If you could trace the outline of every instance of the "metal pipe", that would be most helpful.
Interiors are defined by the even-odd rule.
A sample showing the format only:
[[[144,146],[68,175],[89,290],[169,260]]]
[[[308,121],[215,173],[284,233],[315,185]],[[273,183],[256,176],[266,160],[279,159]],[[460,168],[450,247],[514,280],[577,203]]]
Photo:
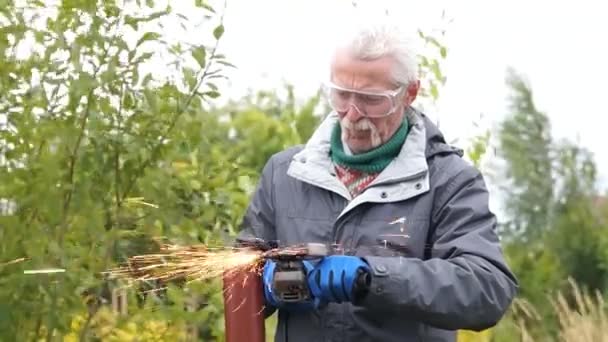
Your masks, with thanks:
[[[246,272],[229,272],[224,274],[223,281],[224,310],[225,324],[225,332],[226,342],[240,342],[244,341],[257,342],[265,342],[265,323],[263,310],[264,306],[262,281],[260,275],[255,271],[248,271]]]

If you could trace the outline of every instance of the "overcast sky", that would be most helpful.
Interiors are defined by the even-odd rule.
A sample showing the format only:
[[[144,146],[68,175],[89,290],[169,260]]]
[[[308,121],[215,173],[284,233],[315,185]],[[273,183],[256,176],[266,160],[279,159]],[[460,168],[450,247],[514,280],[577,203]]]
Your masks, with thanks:
[[[603,184],[608,180],[608,153],[602,151],[604,143],[601,138],[605,126],[599,123],[608,113],[604,104],[608,91],[605,83],[608,78],[608,52],[605,35],[608,30],[608,13],[603,1],[580,0],[574,1],[475,1],[471,0],[449,1],[373,0],[369,2],[359,0],[360,7],[367,5],[372,6],[377,10],[388,9],[391,16],[401,18],[406,28],[430,30],[441,25],[441,13],[443,9],[451,21],[447,28],[446,42],[450,53],[444,67],[448,78],[436,111],[429,113],[435,119],[440,118],[441,127],[449,140],[464,139],[476,131],[472,124],[482,113],[485,118],[484,124],[492,125],[506,113],[505,100],[507,93],[504,83],[506,67],[512,66],[525,75],[532,86],[537,107],[548,114],[552,122],[555,138],[567,137],[580,140],[581,144],[594,152]],[[247,89],[277,86],[283,79],[295,85],[300,94],[304,96],[315,90],[325,70],[325,59],[331,33],[340,25],[341,17],[352,8],[350,0],[229,0],[226,15],[226,33],[221,46],[238,68],[231,73],[231,88],[233,95],[242,94]]]

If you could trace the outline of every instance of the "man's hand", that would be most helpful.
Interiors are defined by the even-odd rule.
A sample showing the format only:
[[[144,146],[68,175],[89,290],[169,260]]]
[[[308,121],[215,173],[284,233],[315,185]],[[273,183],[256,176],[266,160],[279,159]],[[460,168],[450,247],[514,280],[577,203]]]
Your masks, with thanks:
[[[318,299],[313,297],[313,300],[305,302],[289,303],[282,302],[273,292],[274,270],[275,272],[276,264],[273,260],[267,260],[264,266],[262,278],[263,282],[265,301],[266,306],[293,311],[305,311],[315,309],[319,307],[321,303]],[[306,271],[307,278],[309,277],[313,267],[311,263],[307,261],[303,261],[303,264]]]
[[[353,256],[338,255],[334,255],[323,258],[310,274],[308,280],[309,286],[314,297],[319,299],[324,302],[334,302],[338,303],[347,302],[353,302],[358,298],[355,298],[359,278],[363,273],[371,274],[369,266],[361,258]]]

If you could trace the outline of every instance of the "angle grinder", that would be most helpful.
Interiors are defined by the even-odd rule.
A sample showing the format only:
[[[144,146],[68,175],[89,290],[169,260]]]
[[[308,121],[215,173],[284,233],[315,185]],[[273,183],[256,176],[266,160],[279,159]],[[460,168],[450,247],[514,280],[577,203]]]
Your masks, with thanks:
[[[308,243],[279,248],[277,243],[271,242],[267,242],[257,238],[252,239],[242,239],[238,241],[240,245],[263,251],[263,258],[272,260],[277,264],[274,270],[273,285],[273,293],[282,301],[288,303],[304,302],[312,300],[312,295],[308,285],[307,271],[304,265],[305,260],[323,259],[322,258],[336,253],[334,248],[322,243]],[[369,290],[371,279],[371,274],[361,270],[355,282],[353,293],[354,303],[365,296]]]

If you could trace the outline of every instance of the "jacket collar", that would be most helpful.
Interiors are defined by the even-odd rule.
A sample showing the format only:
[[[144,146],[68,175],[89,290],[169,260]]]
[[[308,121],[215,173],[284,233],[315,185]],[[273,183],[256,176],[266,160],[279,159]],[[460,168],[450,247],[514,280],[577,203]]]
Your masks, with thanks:
[[[288,175],[311,184],[337,193],[350,200],[351,196],[346,188],[335,175],[333,164],[329,155],[331,133],[334,126],[338,121],[338,114],[331,111],[315,131],[302,150],[295,155],[288,170]],[[425,176],[428,172],[428,166],[426,161],[427,143],[425,120],[420,112],[410,107],[406,114],[410,123],[410,132],[399,154],[380,174],[369,187],[413,181]]]

